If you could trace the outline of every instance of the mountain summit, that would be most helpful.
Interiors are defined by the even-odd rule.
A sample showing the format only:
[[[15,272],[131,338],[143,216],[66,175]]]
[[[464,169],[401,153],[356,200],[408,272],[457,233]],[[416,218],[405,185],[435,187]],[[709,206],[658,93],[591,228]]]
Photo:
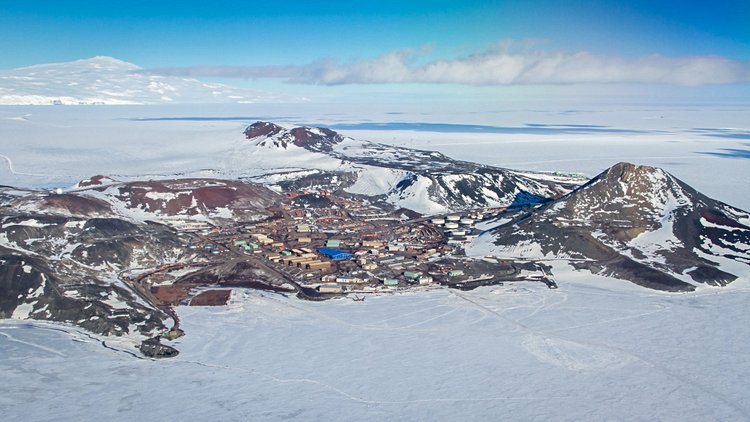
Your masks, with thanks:
[[[250,140],[257,140],[259,146],[272,146],[285,149],[290,145],[295,145],[313,152],[332,152],[333,146],[343,141],[344,137],[331,129],[319,127],[298,127],[287,131],[283,128],[275,124],[268,122],[256,122],[245,129],[245,137]]]
[[[577,267],[586,268],[595,273],[622,278],[646,287],[672,291],[690,291],[698,284],[725,285],[746,272],[750,259],[750,214],[705,196],[661,169],[624,163],[618,163],[571,193],[536,210],[523,214],[512,221],[480,236],[473,249],[474,253],[491,253],[498,256],[531,259],[566,258],[574,260]]]

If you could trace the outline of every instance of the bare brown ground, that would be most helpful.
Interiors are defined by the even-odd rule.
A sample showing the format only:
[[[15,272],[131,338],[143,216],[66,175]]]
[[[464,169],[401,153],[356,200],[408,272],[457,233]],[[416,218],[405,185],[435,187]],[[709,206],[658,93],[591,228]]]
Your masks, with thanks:
[[[172,305],[172,306],[179,305],[181,301],[188,298],[190,289],[195,286],[190,285],[172,285],[168,286],[160,286],[152,287],[151,290],[152,294],[162,303]]]
[[[231,294],[231,290],[208,290],[203,292],[202,292],[191,299],[190,306],[223,306],[227,304],[230,298]]]

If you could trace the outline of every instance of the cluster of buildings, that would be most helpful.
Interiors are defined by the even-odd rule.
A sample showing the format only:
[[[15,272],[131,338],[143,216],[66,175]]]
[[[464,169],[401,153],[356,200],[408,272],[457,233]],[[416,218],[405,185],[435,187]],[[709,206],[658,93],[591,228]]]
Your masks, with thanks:
[[[446,237],[446,244],[450,246],[462,246],[472,241],[478,237],[480,233],[474,226],[477,220],[483,219],[483,214],[474,212],[469,215],[464,216],[456,214],[449,215],[444,217],[436,217],[431,219],[431,223],[442,230]]]
[[[485,216],[479,212],[423,218],[419,216],[409,219],[402,213],[388,213],[378,207],[351,199],[339,198],[326,193],[330,206],[317,208],[299,200],[300,194],[281,204],[281,215],[265,221],[228,228],[212,228],[197,224],[182,224],[182,230],[201,230],[213,251],[230,246],[238,252],[260,259],[276,271],[300,285],[316,289],[321,293],[363,292],[412,285],[424,285],[464,277],[464,270],[433,264],[437,260],[447,257],[480,234],[474,224]]]

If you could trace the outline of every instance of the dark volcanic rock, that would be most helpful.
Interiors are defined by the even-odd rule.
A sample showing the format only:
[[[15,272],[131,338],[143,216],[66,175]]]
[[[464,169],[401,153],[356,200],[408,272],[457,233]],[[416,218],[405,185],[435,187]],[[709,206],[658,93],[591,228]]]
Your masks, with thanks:
[[[319,152],[332,150],[334,145],[343,141],[344,138],[336,132],[326,128],[318,128],[299,127],[291,130],[290,133],[293,139],[293,143],[297,146],[305,148],[309,150]]]
[[[259,121],[247,127],[244,133],[246,138],[250,139],[260,137],[270,137],[279,133],[285,129],[270,122],[261,122]]]
[[[83,227],[86,230],[93,230],[102,236],[116,236],[135,232],[139,229],[135,224],[116,218],[93,218],[86,221]]]
[[[730,274],[715,267],[704,265],[699,265],[694,269],[687,271],[687,274],[691,276],[692,279],[698,282],[709,284],[725,285],[737,279],[737,276]]]
[[[45,285],[45,281],[49,276],[47,273],[48,269],[41,260],[34,258],[7,254],[0,256],[0,318],[10,318],[19,305],[32,302],[31,300],[44,294]],[[35,296],[31,298],[28,296]]]
[[[155,358],[165,358],[174,357],[180,354],[178,350],[170,346],[161,344],[158,339],[150,339],[142,342],[139,349],[145,356]]]

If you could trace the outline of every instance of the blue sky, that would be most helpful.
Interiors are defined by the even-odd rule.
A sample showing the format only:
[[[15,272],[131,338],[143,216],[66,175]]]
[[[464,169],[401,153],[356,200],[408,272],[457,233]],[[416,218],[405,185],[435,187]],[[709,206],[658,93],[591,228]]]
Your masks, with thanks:
[[[223,1],[135,1],[125,2],[24,0],[0,2],[0,68],[7,68],[54,61],[64,61],[98,55],[109,55],[147,67],[217,64],[255,65],[268,64],[301,64],[328,56],[344,60],[372,56],[407,47],[434,46],[433,54],[450,57],[485,48],[502,39],[539,39],[545,48],[625,55],[642,55],[656,53],[667,55],[719,55],[746,60],[750,59],[750,2],[746,1],[515,1],[343,1],[321,2],[288,0],[283,2]]]
[[[746,86],[750,59],[750,1],[617,1],[611,0],[589,1],[403,1],[380,0],[315,2],[291,0],[281,2],[227,1],[2,1],[0,5],[0,68],[12,68],[34,64],[67,61],[99,55],[112,56],[148,68],[167,69],[167,73],[183,74],[247,86],[279,86],[286,80],[306,85],[373,84],[459,84],[476,85],[585,83],[574,73],[500,75],[489,81],[454,69],[437,77],[431,69],[419,67],[446,61],[458,67],[493,68],[498,60],[524,58],[526,67],[543,67],[562,56],[569,68],[592,65],[590,82],[671,83],[690,85],[739,83]],[[718,57],[722,62],[697,63],[684,61],[691,57]],[[629,77],[633,70],[651,66],[655,72]],[[239,75],[226,71],[227,66],[248,67]],[[602,68],[621,67],[620,74],[602,74]],[[691,73],[668,80],[675,68]],[[502,40],[516,40],[503,48],[497,46]],[[208,71],[194,68],[201,65],[215,66]],[[657,53],[662,58],[642,60]],[[406,69],[382,68],[394,64]],[[692,78],[702,72],[709,76]]]

